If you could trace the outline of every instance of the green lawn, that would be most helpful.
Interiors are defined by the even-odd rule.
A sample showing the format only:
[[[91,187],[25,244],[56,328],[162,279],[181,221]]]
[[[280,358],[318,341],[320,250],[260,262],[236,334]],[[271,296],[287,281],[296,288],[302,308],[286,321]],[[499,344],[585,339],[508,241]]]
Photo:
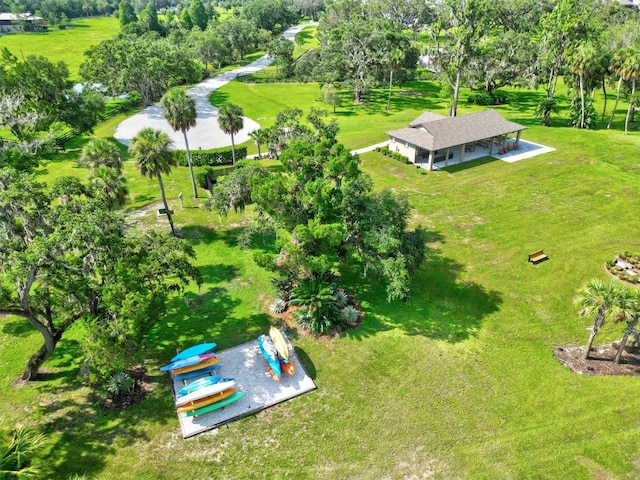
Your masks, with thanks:
[[[429,258],[418,274],[410,301],[388,304],[377,278],[364,279],[357,265],[343,272],[343,282],[360,300],[366,316],[360,326],[334,338],[313,339],[301,333],[291,339],[319,390],[233,423],[213,434],[182,441],[166,378],[157,369],[180,347],[203,340],[215,340],[222,349],[253,339],[273,322],[266,312],[272,292],[267,273],[256,266],[249,252],[239,250],[234,242],[243,217],[234,215],[222,221],[190,196],[188,172],[182,167],[166,178],[169,198],[185,192],[185,209],[174,203],[176,221],[195,248],[206,282],[200,292],[191,289],[196,306],[188,309],[180,296],[171,301],[169,316],[151,333],[147,365],[156,384],[150,399],[121,413],[104,412],[87,401],[88,389],[80,384],[79,342],[84,332],[78,324],[46,365],[46,381],[18,389],[11,385],[40,340],[21,320],[13,318],[0,322],[0,414],[12,420],[37,424],[51,436],[46,460],[51,478],[64,478],[75,472],[99,479],[256,478],[370,479],[375,478],[537,478],[548,479],[637,478],[640,474],[640,442],[636,406],[640,391],[639,379],[578,376],[557,363],[551,354],[555,345],[586,343],[588,320],[580,318],[571,302],[580,284],[593,277],[607,278],[602,264],[619,251],[637,251],[640,135],[635,128],[627,137],[620,132],[621,112],[613,130],[577,131],[556,120],[553,128],[541,128],[531,114],[539,94],[513,89],[511,103],[497,109],[509,119],[529,125],[522,138],[554,147],[557,151],[511,164],[488,158],[428,174],[373,153],[362,155],[362,168],[371,175],[377,188],[390,188],[406,194],[415,207],[413,222],[429,229]],[[352,149],[384,140],[384,130],[401,127],[426,109],[445,113],[447,104],[432,83],[406,85],[386,113],[384,89],[373,93],[366,104],[341,106],[336,116],[342,125],[340,139]],[[319,105],[317,85],[245,85],[233,82],[213,95],[214,103],[222,99],[240,104],[247,115],[268,126],[283,107]],[[127,211],[159,198],[156,183],[141,177],[129,159],[125,167],[132,195]],[[78,151],[69,151],[44,165],[41,178],[49,182],[62,173],[87,174],[73,165]],[[542,247],[551,259],[536,266],[527,263],[527,254]],[[610,341],[621,333],[620,328],[608,325],[596,342]],[[169,228],[151,213],[142,218],[141,226]],[[462,103],[461,113],[476,110]],[[111,124],[98,131],[108,136]]]
[[[414,82],[400,88],[396,87],[390,111],[385,110],[388,89],[375,89],[368,95],[367,102],[360,104],[352,103],[352,92],[346,89],[340,90],[342,104],[336,108],[335,114],[330,106],[323,104],[320,86],[316,83],[289,83],[285,84],[269,83],[246,83],[234,81],[211,93],[209,101],[216,106],[229,100],[242,106],[244,115],[258,122],[261,127],[268,127],[274,124],[277,113],[287,108],[299,108],[306,113],[312,108],[328,110],[328,119],[335,118],[341,127],[338,139],[350,148],[359,148],[384,141],[388,138],[383,132],[406,125],[426,109],[446,112],[438,95],[440,88],[426,82]]]
[[[54,30],[44,33],[25,33],[0,36],[0,48],[7,47],[12,54],[19,57],[31,55],[42,55],[54,62],[63,61],[69,69],[71,81],[80,81],[78,70],[80,65],[84,60],[84,52],[92,46],[117,35],[119,31],[119,25],[117,19],[110,17],[97,17],[86,19],[77,19],[72,22],[73,26],[63,30]]]

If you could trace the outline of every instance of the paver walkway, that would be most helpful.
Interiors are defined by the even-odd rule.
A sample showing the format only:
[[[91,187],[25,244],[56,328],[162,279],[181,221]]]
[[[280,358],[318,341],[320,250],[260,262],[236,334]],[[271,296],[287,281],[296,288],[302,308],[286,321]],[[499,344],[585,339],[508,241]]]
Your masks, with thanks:
[[[272,58],[266,55],[250,64],[205,80],[187,91],[196,101],[197,119],[196,125],[187,132],[190,150],[218,148],[232,145],[230,135],[224,133],[218,126],[218,109],[210,104],[208,98],[211,92],[225,85],[230,81],[239,76],[255,73],[274,62]],[[167,133],[173,141],[176,149],[185,149],[184,138],[181,132],[175,132],[164,118],[159,103],[148,107],[119,124],[114,135],[117,140],[126,145],[130,144],[132,138],[142,129],[148,127],[160,130]],[[261,127],[256,121],[244,117],[244,128],[233,137],[236,144],[243,143],[249,139],[249,133]],[[284,32],[283,37],[293,41],[297,33],[312,24],[296,25]]]

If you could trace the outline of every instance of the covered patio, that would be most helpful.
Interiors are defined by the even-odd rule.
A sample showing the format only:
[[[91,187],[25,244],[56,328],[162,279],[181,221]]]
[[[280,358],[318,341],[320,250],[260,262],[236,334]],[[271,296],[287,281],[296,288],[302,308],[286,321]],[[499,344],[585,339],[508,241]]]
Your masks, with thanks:
[[[390,136],[389,149],[404,155],[417,166],[432,171],[436,166],[440,168],[486,156],[506,153],[520,148],[521,133],[526,127],[505,119],[493,109],[457,117],[444,117],[427,111],[408,125],[409,127],[386,132]]]

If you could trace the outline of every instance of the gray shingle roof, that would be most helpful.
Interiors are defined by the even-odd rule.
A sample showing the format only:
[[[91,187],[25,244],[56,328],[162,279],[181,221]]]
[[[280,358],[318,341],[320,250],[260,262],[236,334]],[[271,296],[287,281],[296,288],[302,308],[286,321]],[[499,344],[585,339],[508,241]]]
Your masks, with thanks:
[[[430,151],[440,150],[489,138],[524,130],[525,126],[506,120],[495,111],[491,109],[457,117],[443,117],[439,119],[427,120],[434,117],[422,115],[409,125],[415,125],[417,120],[425,116],[427,121],[413,128],[404,128],[386,132],[389,136]]]
[[[446,118],[448,118],[441,115],[428,111],[426,111],[418,117],[413,121],[409,123],[409,127],[415,128],[425,123]]]

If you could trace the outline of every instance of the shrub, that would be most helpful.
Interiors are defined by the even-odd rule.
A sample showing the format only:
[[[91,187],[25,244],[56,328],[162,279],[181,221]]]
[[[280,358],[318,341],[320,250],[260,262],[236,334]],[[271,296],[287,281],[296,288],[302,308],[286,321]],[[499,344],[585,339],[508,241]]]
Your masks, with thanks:
[[[233,154],[231,149],[226,149],[222,150],[199,150],[191,152],[192,166],[206,166],[229,165],[233,164]],[[174,153],[175,159],[180,166],[188,166],[186,151],[182,150],[176,150]],[[238,160],[246,158],[247,152],[246,147],[239,147],[235,149],[236,155],[236,160]]]
[[[254,262],[259,266],[267,270],[272,271],[275,269],[275,255],[270,253],[260,252],[253,252],[253,258]]]
[[[500,105],[506,103],[506,95],[502,93],[494,92],[493,96],[485,92],[470,94],[467,98],[467,102],[471,104],[486,106],[495,105]]]
[[[209,190],[217,183],[217,176],[216,174],[217,170],[209,166],[205,166],[200,170],[195,173],[196,181],[198,185],[202,188]]]
[[[329,281],[325,278],[312,278],[301,282],[295,287],[291,293],[290,303],[293,305],[299,305],[308,313],[309,318],[304,317],[304,324],[300,324],[302,328],[307,330],[314,334],[327,334],[332,328],[340,323],[339,311],[335,302],[335,284]]]
[[[408,158],[400,153],[391,151],[387,146],[383,146],[385,147],[377,147],[375,150],[380,153],[381,153],[387,157],[391,158],[405,164],[409,164],[410,163]]]
[[[135,385],[133,378],[125,371],[121,371],[113,374],[109,377],[105,386],[107,398],[113,399],[121,396],[130,394],[133,392]]]
[[[295,273],[286,271],[280,273],[279,276],[272,278],[271,282],[276,290],[278,297],[284,299],[285,301],[289,299],[292,291],[295,285]]]
[[[345,307],[346,307],[349,302],[349,298],[347,294],[344,290],[340,289],[338,289],[334,294],[336,306],[341,309]]]
[[[341,317],[344,322],[351,325],[357,323],[359,316],[358,310],[353,306],[349,305],[342,308],[341,313]]]
[[[577,97],[572,100],[569,112],[569,122],[571,126],[579,128],[591,129],[596,127],[598,116],[591,98],[585,98],[585,105],[584,124],[581,125],[582,119],[582,106],[580,99]]]
[[[278,314],[282,313],[286,310],[287,306],[287,302],[283,299],[277,298],[272,303],[270,308],[271,312]]]

